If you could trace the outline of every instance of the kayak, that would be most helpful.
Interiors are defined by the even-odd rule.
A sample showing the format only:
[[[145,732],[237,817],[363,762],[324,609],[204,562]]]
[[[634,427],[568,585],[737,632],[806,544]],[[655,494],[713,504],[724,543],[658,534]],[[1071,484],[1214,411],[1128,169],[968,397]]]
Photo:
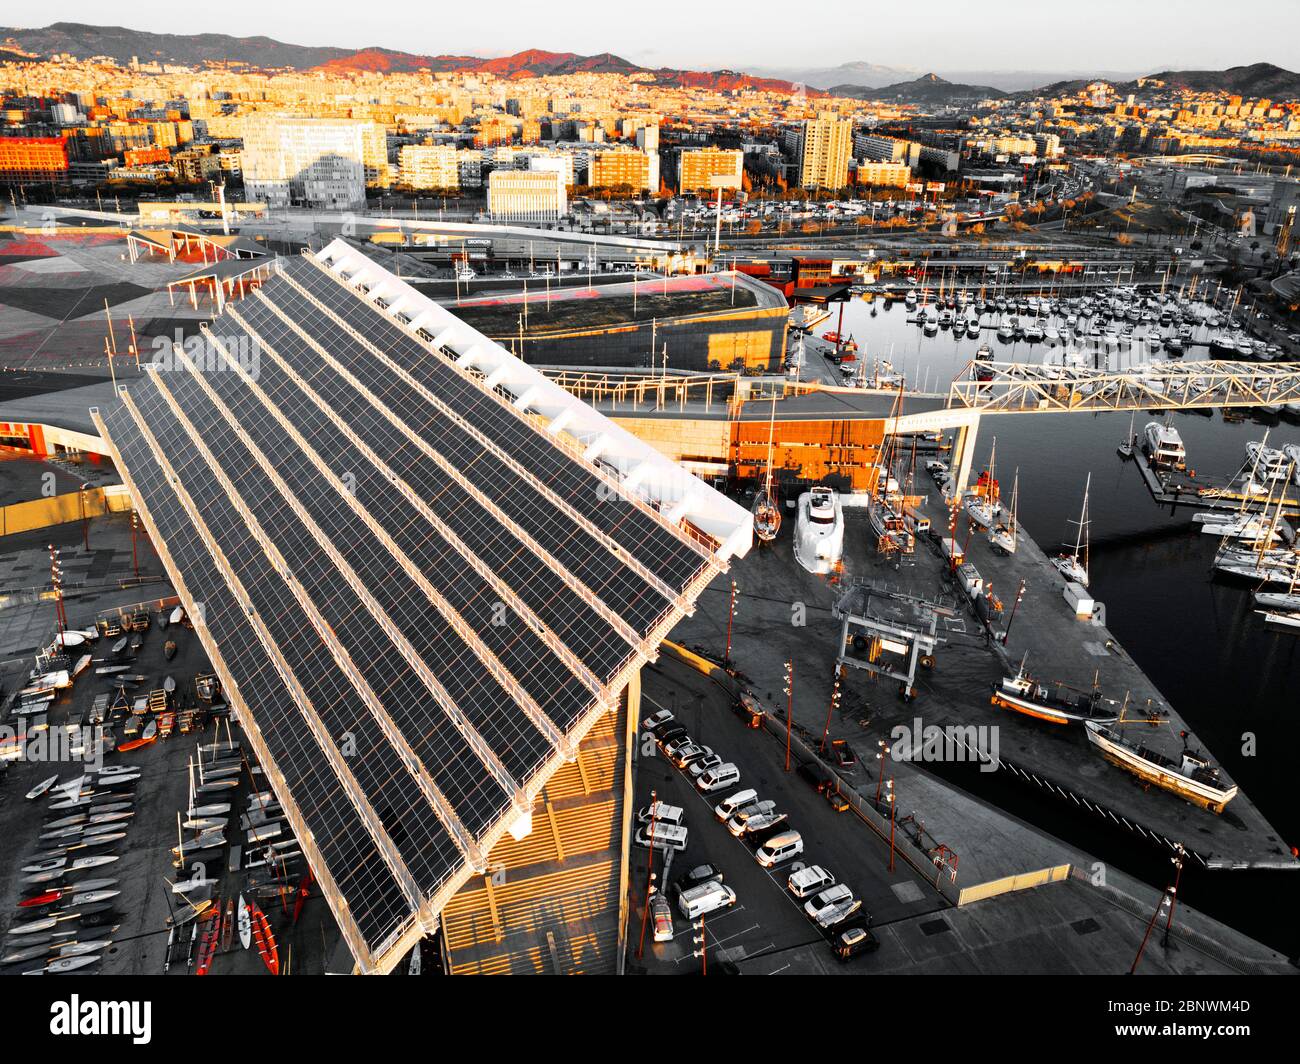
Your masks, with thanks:
[[[252,939],[252,923],[250,910],[244,896],[240,894],[238,910],[238,932],[242,948],[246,950],[250,947]]]

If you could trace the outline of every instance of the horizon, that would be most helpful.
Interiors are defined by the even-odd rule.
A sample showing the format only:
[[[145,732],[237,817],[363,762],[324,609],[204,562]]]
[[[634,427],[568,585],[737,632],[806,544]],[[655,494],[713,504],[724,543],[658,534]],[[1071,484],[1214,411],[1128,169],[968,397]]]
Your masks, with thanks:
[[[1083,23],[1070,11],[1036,11],[1027,19],[1024,4],[1003,2],[982,7],[983,16],[957,33],[917,37],[915,19],[909,12],[873,11],[870,26],[836,27],[835,46],[790,44],[774,24],[789,20],[788,9],[766,0],[751,3],[747,20],[672,0],[658,6],[658,24],[610,25],[602,5],[589,0],[567,3],[564,30],[556,30],[555,19],[518,0],[505,0],[489,35],[471,12],[441,11],[421,30],[413,4],[395,4],[397,17],[380,20],[332,0],[314,5],[312,22],[305,24],[287,7],[264,12],[246,26],[233,19],[150,0],[133,5],[134,16],[124,24],[102,22],[102,6],[75,0],[44,6],[44,17],[8,29],[39,30],[61,22],[182,36],[210,33],[242,37],[266,37],[285,44],[358,50],[377,48],[419,55],[459,55],[495,58],[532,50],[591,55],[610,53],[640,66],[704,70],[726,69],[777,77],[863,63],[905,76],[889,79],[898,82],[926,74],[1046,75],[1049,81],[1081,76],[1129,78],[1169,70],[1214,70],[1265,62],[1293,71],[1300,70],[1300,33],[1273,33],[1263,48],[1245,33],[1225,37],[1221,31],[1222,7],[1207,0],[1193,0],[1179,11],[1176,25],[1154,8],[1137,10],[1119,0],[1098,0]],[[1287,0],[1266,0],[1252,11],[1256,18],[1291,21],[1300,32],[1300,11]],[[926,20],[966,15],[969,9],[954,0],[934,0]],[[1069,39],[1069,57],[1059,65],[1047,61],[1052,39]],[[711,43],[720,37],[731,42],[725,49]]]

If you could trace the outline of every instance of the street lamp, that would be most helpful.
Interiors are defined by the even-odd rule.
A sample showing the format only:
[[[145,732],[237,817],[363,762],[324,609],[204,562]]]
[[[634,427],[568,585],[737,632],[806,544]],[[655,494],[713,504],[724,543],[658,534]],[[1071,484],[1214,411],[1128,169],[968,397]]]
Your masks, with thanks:
[[[896,814],[896,796],[894,792],[894,782],[892,776],[888,783],[887,801],[890,808],[890,856],[888,869],[892,874],[895,870],[895,836]]]
[[[692,937],[693,943],[699,946],[699,950],[693,950],[692,956],[701,958],[701,975],[707,975],[707,950],[705,926],[705,920],[702,915],[692,926],[699,933]]]
[[[881,797],[881,791],[884,775],[885,760],[889,757],[892,748],[882,740],[877,741],[878,750],[876,757],[878,764],[878,779],[875,800],[878,807]]]
[[[731,658],[731,651],[734,620],[736,613],[736,599],[738,587],[734,579],[730,583],[727,626],[726,648],[724,655],[724,666],[730,668],[732,663]]]
[[[786,773],[790,772],[791,751],[792,708],[793,700],[793,686],[794,664],[792,659],[785,661],[784,668],[785,683],[784,692],[787,696],[787,734],[785,768]]]
[[[637,954],[638,959],[642,957],[651,899],[653,894],[656,875],[653,870],[654,852],[654,837],[657,818],[657,792],[652,789],[651,794],[651,818],[648,839],[648,871],[647,884],[640,937]]]
[[[828,711],[821,744],[821,752],[825,754],[828,735],[832,714],[839,704],[841,697],[841,692],[840,688],[842,671],[842,666],[837,671],[828,707]]]

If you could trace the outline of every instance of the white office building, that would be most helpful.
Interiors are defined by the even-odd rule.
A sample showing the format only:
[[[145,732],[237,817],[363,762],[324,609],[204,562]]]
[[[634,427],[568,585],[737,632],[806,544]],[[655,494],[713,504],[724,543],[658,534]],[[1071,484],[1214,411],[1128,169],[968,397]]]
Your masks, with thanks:
[[[294,206],[338,210],[365,206],[366,163],[374,164],[377,145],[383,145],[384,130],[370,122],[346,119],[316,119],[279,116],[251,115],[242,122],[243,151],[242,165],[245,184],[250,200],[266,202],[271,209]]]
[[[566,211],[567,199],[563,173],[558,170],[509,170],[500,169],[492,171],[488,179],[488,210],[492,218],[497,221],[540,222],[557,221]]]

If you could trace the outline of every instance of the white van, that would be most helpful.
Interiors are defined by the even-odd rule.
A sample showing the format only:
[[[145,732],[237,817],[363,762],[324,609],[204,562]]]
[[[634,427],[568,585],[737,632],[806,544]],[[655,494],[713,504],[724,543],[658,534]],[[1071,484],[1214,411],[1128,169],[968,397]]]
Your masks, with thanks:
[[[699,885],[683,892],[678,899],[679,910],[689,921],[712,912],[735,904],[737,897],[734,889],[720,882],[710,881]]]
[[[666,826],[655,823],[653,831],[653,847],[657,849],[666,850],[684,851],[687,847],[688,831],[685,827],[668,825]],[[637,845],[647,848],[651,846],[651,826],[647,824],[640,827],[637,832],[634,840]]]
[[[727,821],[740,809],[758,800],[757,792],[753,789],[744,789],[725,798],[714,807],[715,814],[720,821]]]
[[[760,845],[755,852],[756,859],[763,868],[772,868],[803,853],[803,839],[797,831],[792,830],[775,835]]]
[[[661,801],[656,801],[650,805],[640,809],[637,815],[638,823],[649,826],[653,818],[656,826],[656,832],[659,828],[669,826],[684,827],[685,811],[680,807],[669,805]]]
[[[738,783],[740,779],[740,774],[736,764],[728,762],[702,773],[697,781],[697,786],[702,793],[709,793]]]

